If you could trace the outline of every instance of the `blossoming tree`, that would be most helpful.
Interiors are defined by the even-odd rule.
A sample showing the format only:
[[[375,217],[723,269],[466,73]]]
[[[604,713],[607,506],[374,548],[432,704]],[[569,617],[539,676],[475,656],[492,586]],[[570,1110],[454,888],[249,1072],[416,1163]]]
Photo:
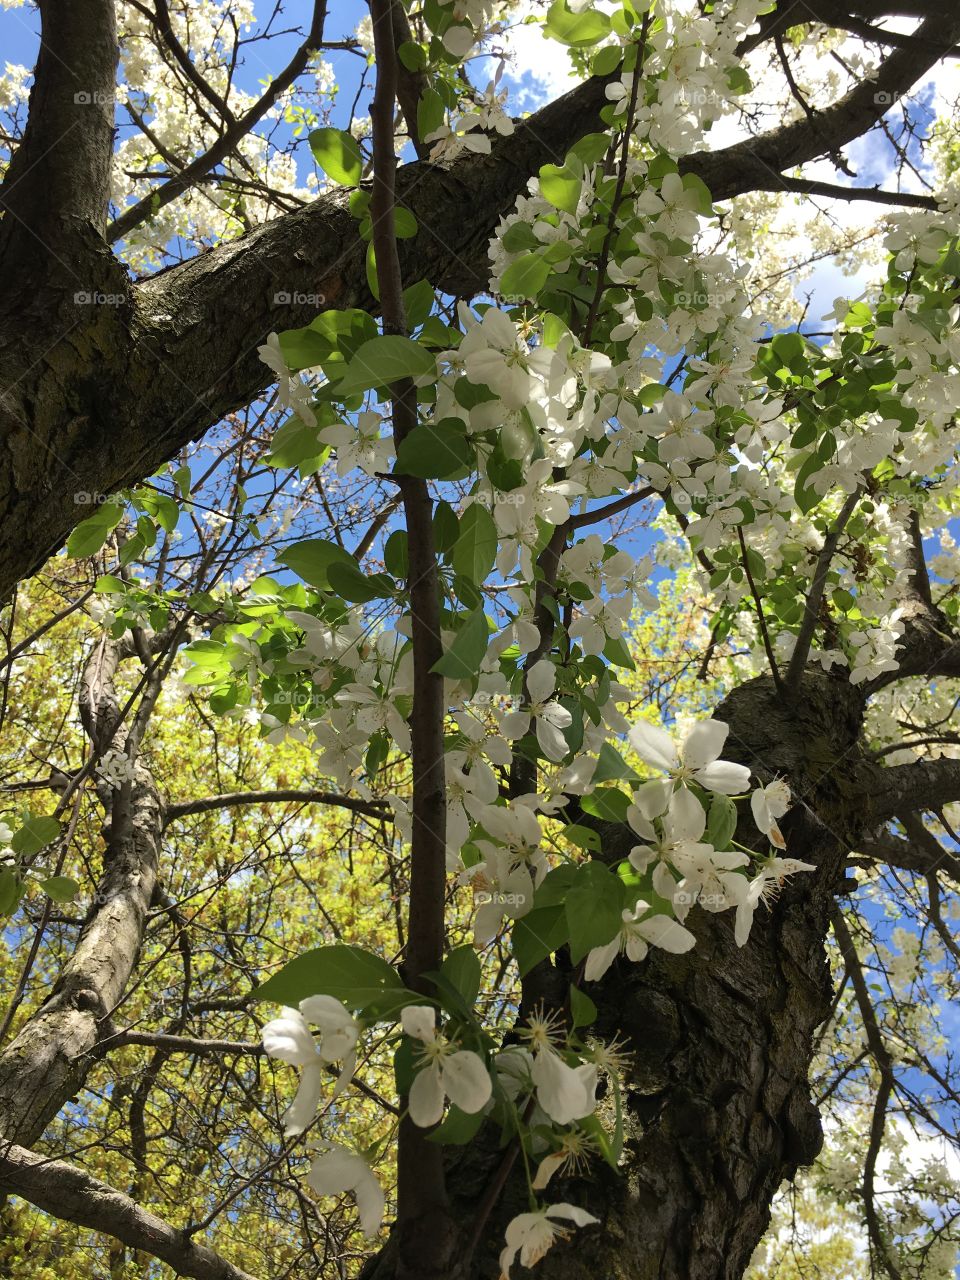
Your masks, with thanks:
[[[104,871],[62,975],[0,1054],[0,1186],[196,1276],[241,1276],[237,1267],[74,1166],[31,1149],[122,1031],[116,1023],[157,898],[164,800],[140,756],[164,678],[181,659],[211,718],[254,720],[269,743],[309,743],[328,799],[385,824],[402,866],[395,955],[317,922],[316,944],[252,974],[236,999],[266,1011],[262,1051],[293,1070],[281,1138],[312,1150],[305,1183],[319,1199],[351,1192],[365,1235],[381,1232],[388,1203],[377,1164],[397,1168],[388,1237],[364,1266],[367,1277],[557,1275],[711,1278],[741,1276],[766,1225],[776,1188],[818,1153],[821,1134],[808,1076],[832,996],[823,943],[833,929],[877,1078],[861,1196],[872,1264],[895,1280],[912,1266],[910,1235],[892,1231],[876,1205],[877,1162],[896,1077],[841,898],[852,857],[923,877],[931,927],[956,952],[939,900],[956,878],[950,807],[960,801],[950,685],[959,672],[953,575],[960,200],[943,161],[936,194],[840,186],[794,172],[876,128],[890,134],[889,110],[960,41],[960,15],[933,0],[909,7],[910,30],[884,26],[884,3],[805,9],[753,0],[585,6],[558,0],[536,15],[545,47],[567,50],[580,85],[524,120],[510,116],[500,39],[523,14],[509,5],[372,2],[356,39],[329,42],[320,4],[290,62],[249,102],[233,84],[243,15],[223,6],[47,2],[31,100],[1,185],[3,453],[0,574],[8,591],[65,540],[71,560],[92,561],[101,637],[79,694],[87,750],[81,765],[51,777],[56,808],[11,811],[0,903],[15,914],[28,887],[58,903],[80,891],[62,867],[88,790],[103,810]],[[814,333],[748,262],[758,247],[724,202],[768,190],[895,206],[874,246],[879,284],[865,298],[837,301],[830,333]],[[664,537],[658,556],[689,556],[711,628],[700,671],[723,659],[733,673],[721,702],[687,723],[638,704],[628,683],[630,618],[656,608],[652,561],[614,522],[654,503]],[[199,477],[179,452],[240,405],[271,425],[231,490],[229,514],[202,507],[225,453]],[[334,47],[363,59],[374,85],[368,128],[339,129],[291,88]],[[393,1118],[372,1144],[319,1133],[317,1111],[346,1110],[359,1085]],[[160,271],[196,195],[214,181],[217,247]],[[263,472],[315,485],[325,519],[286,537],[294,521]],[[153,126],[172,83],[184,85],[191,127],[179,152]],[[301,134],[324,184],[309,204],[288,189]],[[331,516],[324,483],[363,494],[360,535]],[[472,939],[455,946],[451,897],[466,886],[476,894]],[[241,540],[244,571],[230,578],[214,536],[221,521]],[[768,85],[793,117],[756,133]],[[803,59],[827,51],[848,81],[840,92]],[[914,163],[910,112],[891,144],[905,167]],[[118,95],[138,132],[115,144],[112,117]],[[118,670],[130,659],[142,673],[121,701]],[[496,65],[481,93],[469,73],[484,57]],[[392,1061],[391,1101],[375,1073],[385,1053]],[[744,136],[717,149],[710,134],[729,124]],[[283,799],[276,789],[206,806]]]

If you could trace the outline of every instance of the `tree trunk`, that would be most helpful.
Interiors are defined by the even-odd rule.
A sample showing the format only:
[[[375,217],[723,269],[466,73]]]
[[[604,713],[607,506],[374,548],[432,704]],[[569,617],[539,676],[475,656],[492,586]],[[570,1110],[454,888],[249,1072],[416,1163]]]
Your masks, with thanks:
[[[815,1030],[829,1012],[831,991],[824,946],[833,896],[842,883],[845,857],[862,830],[862,811],[851,799],[861,761],[856,745],[861,723],[863,696],[846,681],[810,671],[792,708],[786,707],[766,676],[734,690],[716,714],[732,726],[724,756],[759,770],[763,782],[785,775],[794,794],[794,807],[783,824],[789,855],[817,864],[818,871],[791,880],[772,909],[759,908],[747,946],[735,946],[731,911],[713,916],[696,907],[686,921],[698,937],[696,949],[678,957],[653,948],[640,965],[618,959],[601,982],[584,987],[598,1006],[597,1036],[625,1041],[633,1062],[625,1081],[625,1144],[619,1175],[595,1158],[586,1178],[552,1180],[543,1202],[567,1201],[588,1208],[601,1225],[578,1230],[550,1251],[531,1273],[516,1264],[513,1274],[552,1280],[739,1280],[769,1221],[770,1204],[779,1184],[817,1156],[823,1135],[807,1086]],[[450,1166],[453,1217],[468,1231],[483,1195],[503,1158],[496,1132],[486,1132]],[[486,1225],[472,1267],[451,1270],[444,1280],[497,1280],[505,1223],[529,1208],[521,1161],[516,1162],[503,1197]],[[368,1268],[363,1280],[407,1280],[415,1254],[415,1239],[406,1262],[395,1239]],[[605,857],[623,858],[636,841],[627,829],[610,825],[603,832]],[[743,843],[757,840],[749,815],[737,835]]]

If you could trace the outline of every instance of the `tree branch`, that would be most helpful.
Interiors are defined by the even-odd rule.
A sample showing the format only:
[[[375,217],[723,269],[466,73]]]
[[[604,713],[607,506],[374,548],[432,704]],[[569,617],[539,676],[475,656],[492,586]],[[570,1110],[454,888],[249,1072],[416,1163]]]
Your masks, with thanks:
[[[378,819],[390,817],[390,811],[383,802],[362,800],[320,790],[300,790],[293,788],[228,793],[168,804],[165,811],[164,828],[175,819],[223,808],[230,808],[250,804],[266,804],[282,802],[317,803],[340,807],[344,809]]]
[[[111,1236],[133,1249],[141,1250],[169,1264],[178,1275],[200,1280],[255,1280],[249,1275],[206,1246],[195,1243],[178,1229],[138,1205],[130,1198],[81,1169],[64,1161],[46,1158],[24,1147],[12,1143],[0,1145],[0,1190],[27,1200],[41,1210],[58,1218]]]
[[[73,0],[46,0],[41,7],[41,40],[25,133],[0,186],[0,207],[5,215],[0,226],[0,277],[4,277],[4,292],[39,265],[43,271],[62,270],[61,258],[71,244],[76,252],[91,253],[105,226],[112,160],[116,70],[118,53],[114,0],[90,0],[81,6]]]
[[[280,97],[307,68],[311,54],[321,45],[326,14],[326,0],[315,0],[310,31],[287,65],[271,83],[262,96],[241,117],[231,118],[231,123],[208,150],[183,167],[181,171],[118,216],[109,227],[108,236],[110,243],[116,242],[186,191],[199,179],[227,157],[250,131],[254,128]],[[165,31],[172,35],[168,16]]]
[[[785,684],[788,690],[794,691],[798,688],[808,659],[820,612],[828,575],[841,534],[861,495],[863,486],[859,485],[855,491],[847,498],[831,530],[826,536],[818,557],[816,569],[806,603],[794,650],[786,673]]]

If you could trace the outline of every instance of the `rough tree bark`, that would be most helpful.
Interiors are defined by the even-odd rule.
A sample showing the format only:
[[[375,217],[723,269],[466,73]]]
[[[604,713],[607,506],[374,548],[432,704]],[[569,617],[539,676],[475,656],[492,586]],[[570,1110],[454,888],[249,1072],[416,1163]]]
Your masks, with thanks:
[[[163,815],[162,801],[151,773],[136,760],[133,780],[117,791],[102,783],[99,790],[106,817],[102,830],[104,845],[102,870],[79,942],[45,1002],[22,1026],[17,1036],[0,1054],[0,1136],[27,1145],[35,1142],[70,1097],[80,1088],[90,1064],[90,1053],[102,1035],[102,1024],[122,998],[138,958],[151,899],[156,889]],[[123,654],[116,643],[104,641],[86,662],[81,687],[81,717],[93,747],[101,752],[108,743],[120,750],[128,740],[128,727],[123,723],[114,681]],[[148,687],[145,698],[155,698],[160,689]]]
[[[47,65],[38,68],[24,141],[0,191],[0,360],[0,598],[55,551],[95,498],[145,477],[183,446],[265,389],[271,377],[255,353],[269,331],[309,323],[317,307],[276,303],[276,293],[325,295],[327,306],[375,309],[364,271],[365,249],[343,192],[331,194],[175,268],[133,285],[107,246],[104,224],[112,133],[101,126],[112,101],[116,46],[109,0],[84,9],[82,35],[72,0],[49,0],[42,8]],[[467,296],[487,286],[486,247],[496,225],[543,163],[560,161],[571,143],[598,127],[605,81],[594,78],[537,112],[508,138],[495,138],[490,156],[466,155],[447,167],[419,160],[398,171],[398,199],[416,215],[421,232],[400,245],[403,279],[426,279],[448,293]],[[871,126],[896,99],[941,58],[944,45],[960,41],[960,14],[950,0],[927,0],[917,44],[891,51],[872,80],[812,116],[733,147],[686,157],[681,167],[702,177],[717,200],[791,181],[781,173],[819,155],[835,154]],[[44,158],[51,145],[66,151],[74,131],[85,138],[83,164],[67,164],[54,190],[59,216],[51,216]],[[50,102],[62,111],[63,135],[53,133]],[[55,60],[81,69],[56,80]]]
[[[536,1275],[553,1280],[738,1280],[769,1221],[770,1203],[779,1184],[817,1156],[823,1135],[807,1084],[815,1030],[828,1013],[832,994],[824,947],[835,893],[843,885],[845,857],[863,833],[863,809],[857,798],[867,767],[857,747],[864,697],[846,681],[810,670],[794,703],[787,707],[767,676],[737,688],[715,714],[732,726],[725,756],[748,765],[768,781],[778,774],[788,780],[797,802],[783,825],[791,856],[816,863],[819,870],[788,885],[771,911],[759,910],[747,948],[736,947],[729,913],[714,916],[695,908],[687,922],[698,937],[696,949],[677,957],[653,948],[642,966],[618,960],[600,983],[584,986],[600,1010],[595,1033],[624,1041],[633,1059],[627,1074],[624,1157],[620,1177],[595,1159],[587,1178],[550,1182],[550,1200],[581,1204],[601,1220],[599,1226],[580,1230],[539,1262]],[[495,1133],[485,1133],[449,1170],[454,1215],[468,1233],[478,1206],[503,1157]],[[496,1280],[505,1223],[528,1207],[524,1179],[516,1167],[485,1230],[471,1267],[446,1273],[442,1280]],[[623,858],[636,841],[630,830],[609,824],[602,831],[605,857]],[[401,1274],[390,1244],[364,1273],[364,1280],[393,1280]],[[745,820],[739,839],[756,840]],[[564,982],[562,954],[556,981]]]

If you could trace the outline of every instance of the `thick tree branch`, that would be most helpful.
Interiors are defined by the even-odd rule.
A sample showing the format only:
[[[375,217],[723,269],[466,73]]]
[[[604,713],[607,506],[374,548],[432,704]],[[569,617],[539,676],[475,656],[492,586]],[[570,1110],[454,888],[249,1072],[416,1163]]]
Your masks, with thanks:
[[[897,815],[940,809],[945,805],[960,800],[960,760],[939,759],[910,762],[885,768],[875,765],[862,765],[859,785],[860,797],[865,809],[864,816],[866,824],[877,826]]]
[[[224,416],[262,392],[270,376],[255,352],[268,331],[309,323],[317,306],[277,298],[323,293],[327,306],[377,308],[366,283],[365,249],[344,192],[335,192],[134,287],[122,304],[79,309],[66,299],[6,292],[0,311],[0,338],[4,339],[0,385],[8,388],[0,409],[9,444],[0,461],[0,595],[42,563],[83,513],[75,495],[107,492],[141,478]],[[594,78],[520,123],[511,137],[494,139],[490,156],[467,154],[448,166],[419,161],[399,169],[397,195],[416,217],[421,231],[400,246],[402,275],[409,281],[425,278],[452,295],[470,295],[488,285],[487,247],[497,224],[543,162],[559,162],[572,142],[598,127],[606,81]],[[717,200],[770,185],[771,177],[844,146],[875,124],[882,113],[875,95],[900,96],[937,61],[935,53],[901,48],[884,60],[875,81],[866,82],[815,116],[721,151],[697,153],[682,160],[681,169],[701,176]],[[960,14],[937,8],[921,29],[936,40],[960,39]],[[71,263],[71,289],[102,287],[103,262],[80,258]],[[29,519],[34,535],[28,543],[18,532]]]
[[[178,1275],[200,1280],[255,1280],[248,1273],[233,1265],[207,1246],[196,1243],[179,1230],[138,1205],[130,1198],[81,1169],[64,1161],[49,1159],[17,1144],[0,1144],[0,1191],[24,1198],[41,1210],[58,1218],[114,1237],[132,1249],[141,1250],[167,1263]]]
[[[24,1024],[15,1038],[0,1055],[0,1133],[12,1140],[32,1143],[82,1083],[86,1068],[86,1055],[99,1039],[99,1024],[120,1000],[137,960],[157,876],[163,806],[152,776],[138,761],[134,763],[134,780],[115,790],[103,783],[99,791],[105,810],[103,868],[81,936],[46,1001]],[[108,742],[119,749],[127,740],[114,683],[120,658],[116,645],[107,641],[93,652],[82,675],[81,717],[95,751]]]
[[[0,189],[0,207],[5,215],[0,226],[0,278],[4,278],[4,293],[33,270],[45,276],[66,253],[91,253],[105,226],[112,159],[116,69],[118,54],[114,0],[90,0],[81,6],[73,0],[46,0],[41,7],[41,42],[23,141],[14,154]]]

